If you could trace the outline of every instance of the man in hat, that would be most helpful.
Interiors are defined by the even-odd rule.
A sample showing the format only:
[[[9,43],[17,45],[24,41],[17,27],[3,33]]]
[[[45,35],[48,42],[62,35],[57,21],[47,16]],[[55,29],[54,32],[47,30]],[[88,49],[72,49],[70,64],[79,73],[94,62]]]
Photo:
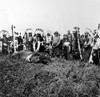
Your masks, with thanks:
[[[70,46],[70,41],[69,43],[67,34],[64,34],[63,37],[62,42],[63,48],[62,52],[63,50],[63,56],[66,58],[64,59],[69,59]]]
[[[45,47],[43,43],[44,43],[43,37],[42,37],[40,33],[37,33],[36,38],[36,42],[34,46],[35,46],[35,52],[44,52],[45,51]]]
[[[78,39],[77,35],[77,31],[73,31],[72,46],[72,54],[74,59],[79,59],[79,55],[78,46],[78,41],[77,37]]]
[[[83,58],[84,56],[84,61],[88,61],[91,53],[92,46],[91,45],[93,41],[93,39],[91,35],[90,36],[89,32],[85,32],[85,36],[84,49],[84,54]]]
[[[61,40],[61,39],[58,32],[56,32],[58,31],[54,32],[54,35],[52,43],[53,49],[53,55],[59,57],[60,57],[61,51],[60,52],[61,44],[60,46]]]
[[[33,41],[32,32],[29,32],[28,35],[28,49],[31,51],[33,51]]]
[[[98,34],[98,38],[97,38],[93,47],[92,46],[93,52],[92,57],[89,58],[93,58],[89,60],[90,63],[90,61],[97,65],[100,65],[100,34]]]
[[[80,46],[82,54],[83,56],[84,52],[84,47],[85,37],[83,33],[81,36],[80,34]]]
[[[79,29],[81,28],[77,27],[74,27],[75,31],[76,32],[72,34],[74,35],[73,41],[74,45],[73,43],[75,49],[73,50],[73,54],[75,59],[81,59],[82,60],[83,59],[82,56],[80,44],[80,30]]]
[[[72,53],[72,35],[70,31],[71,30],[68,30],[67,37],[68,37],[68,41],[70,44],[69,48],[69,52]]]
[[[18,51],[23,50],[23,40],[21,36],[21,32],[18,38]]]
[[[51,56],[52,54],[52,44],[53,36],[49,33],[51,32],[48,32],[45,38],[45,42],[46,50]]]
[[[60,41],[60,37],[58,32],[56,32],[58,31],[54,32],[53,43],[53,45],[54,47],[59,45]]]
[[[52,35],[48,32],[46,36],[46,40],[45,38],[46,43],[48,46],[52,44],[52,39],[53,39]]]
[[[5,55],[9,54],[8,53],[8,40],[6,34],[4,34],[2,40],[2,45],[3,43],[2,48],[2,53]]]

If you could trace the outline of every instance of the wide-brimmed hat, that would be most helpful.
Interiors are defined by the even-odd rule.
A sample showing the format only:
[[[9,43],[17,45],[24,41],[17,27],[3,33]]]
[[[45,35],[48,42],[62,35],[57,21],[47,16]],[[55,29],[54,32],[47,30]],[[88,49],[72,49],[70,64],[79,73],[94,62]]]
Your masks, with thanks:
[[[59,33],[60,32],[56,31],[54,32],[54,36],[55,34],[59,35]]]

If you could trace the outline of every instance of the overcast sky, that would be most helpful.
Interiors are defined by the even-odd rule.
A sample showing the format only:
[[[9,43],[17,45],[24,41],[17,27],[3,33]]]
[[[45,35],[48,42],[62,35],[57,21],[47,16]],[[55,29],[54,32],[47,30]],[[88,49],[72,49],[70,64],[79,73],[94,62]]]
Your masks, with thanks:
[[[99,22],[100,24],[100,0],[0,0],[0,30],[5,29],[9,31],[11,31],[11,26],[13,23],[16,27],[16,31],[24,33],[24,31],[28,28],[32,28],[34,32],[34,30],[39,27],[40,28],[44,29],[45,31],[47,30],[51,30],[52,32],[57,31],[58,31],[61,33],[66,33],[67,31],[67,30],[71,29],[71,31],[74,26],[78,26],[81,28],[82,32],[84,32],[86,27],[88,27],[92,29],[96,29],[98,24]]]

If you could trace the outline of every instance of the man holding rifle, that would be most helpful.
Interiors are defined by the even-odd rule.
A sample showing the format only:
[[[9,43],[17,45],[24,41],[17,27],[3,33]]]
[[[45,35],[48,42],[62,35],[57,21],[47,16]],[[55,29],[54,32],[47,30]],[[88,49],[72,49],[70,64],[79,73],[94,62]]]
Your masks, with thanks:
[[[72,48],[72,52],[74,59],[79,59],[80,57],[81,61],[83,59],[82,56],[80,45],[80,38],[79,27],[74,27],[75,31],[74,30],[73,35]]]

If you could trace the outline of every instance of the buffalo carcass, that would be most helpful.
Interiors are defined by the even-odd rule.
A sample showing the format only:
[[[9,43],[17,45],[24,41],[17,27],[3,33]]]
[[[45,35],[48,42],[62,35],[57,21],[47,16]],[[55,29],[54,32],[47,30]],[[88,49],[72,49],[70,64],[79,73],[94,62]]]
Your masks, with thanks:
[[[46,55],[48,54],[42,53],[35,53],[28,50],[25,50],[15,53],[12,55],[14,58],[26,60],[26,61],[32,63],[30,62],[38,63],[49,64],[47,63],[51,62],[51,60],[50,56]]]

